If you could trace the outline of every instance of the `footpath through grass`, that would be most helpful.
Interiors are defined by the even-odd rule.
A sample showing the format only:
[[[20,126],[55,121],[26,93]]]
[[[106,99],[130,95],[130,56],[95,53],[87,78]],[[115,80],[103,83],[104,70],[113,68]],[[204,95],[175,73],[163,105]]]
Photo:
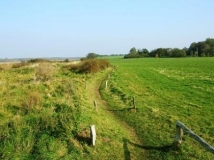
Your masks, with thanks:
[[[180,149],[181,150],[174,150],[170,147],[173,142],[175,135],[175,124],[178,120],[182,122],[212,145],[214,145],[214,125],[213,121],[214,105],[214,99],[213,95],[214,89],[214,58],[192,58],[170,59],[164,59],[147,58],[143,59],[111,59],[111,61],[116,67],[115,71],[113,72],[108,80],[108,89],[105,89],[105,85],[103,82],[101,90],[102,97],[107,101],[111,111],[136,129],[137,134],[142,140],[144,145],[142,146],[146,151],[147,159],[212,159],[213,155],[207,151],[201,146],[187,135],[184,135],[184,140]],[[135,97],[137,109],[136,114],[132,109],[132,97]]]
[[[84,125],[88,126],[95,123],[97,132],[97,143],[95,148],[89,148],[91,159],[129,159],[145,159],[144,150],[140,147],[142,146],[141,142],[136,135],[135,130],[119,119],[113,113],[108,111],[108,107],[105,101],[101,99],[99,92],[99,87],[102,80],[106,77],[110,70],[105,71],[92,76],[87,82],[87,87],[85,95],[86,96],[87,108],[84,113],[83,117],[88,118]],[[96,111],[93,103],[96,99],[98,111]]]

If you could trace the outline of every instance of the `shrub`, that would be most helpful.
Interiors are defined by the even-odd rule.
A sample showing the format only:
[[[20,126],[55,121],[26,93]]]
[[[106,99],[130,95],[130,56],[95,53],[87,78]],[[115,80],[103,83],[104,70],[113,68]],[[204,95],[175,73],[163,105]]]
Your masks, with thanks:
[[[85,57],[81,58],[80,57],[80,61],[83,61],[88,59]]]
[[[93,73],[98,72],[100,68],[99,69],[99,64],[97,60],[86,60],[88,61],[84,61],[80,67],[80,72],[87,73]]]
[[[70,70],[74,71],[78,73],[95,73],[101,70],[103,70],[110,66],[110,64],[108,60],[100,59],[89,59],[91,60],[86,60],[79,62],[81,63],[75,64],[70,65]]]
[[[86,56],[87,59],[94,59],[98,57],[98,54],[94,53],[88,53]]]
[[[36,70],[36,78],[44,81],[50,79],[54,74],[55,70],[54,66],[50,63],[40,63]]]
[[[64,62],[66,62],[66,63],[71,61],[69,59],[65,59]]]
[[[99,59],[98,61],[99,65],[99,67],[102,71],[103,70],[109,67],[110,65],[109,61],[107,60],[103,60]]]

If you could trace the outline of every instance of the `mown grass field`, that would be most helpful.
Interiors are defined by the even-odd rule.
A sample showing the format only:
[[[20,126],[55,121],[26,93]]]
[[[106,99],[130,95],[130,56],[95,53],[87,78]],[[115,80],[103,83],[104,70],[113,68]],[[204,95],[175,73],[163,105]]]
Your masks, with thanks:
[[[107,101],[111,111],[125,121],[135,129],[143,144],[142,146],[131,142],[134,146],[146,150],[147,159],[213,159],[214,156],[187,135],[185,134],[181,148],[178,150],[173,150],[170,146],[173,142],[175,135],[175,124],[178,120],[182,122],[196,133],[206,140],[209,144],[214,145],[214,115],[213,117],[214,109],[214,58],[187,58],[167,59],[161,58],[157,59],[153,58],[137,59],[110,58],[110,62],[117,67],[108,79],[108,89],[105,89],[105,83],[102,84],[101,89],[102,97]],[[135,114],[132,109],[132,97],[135,96],[137,110]]]

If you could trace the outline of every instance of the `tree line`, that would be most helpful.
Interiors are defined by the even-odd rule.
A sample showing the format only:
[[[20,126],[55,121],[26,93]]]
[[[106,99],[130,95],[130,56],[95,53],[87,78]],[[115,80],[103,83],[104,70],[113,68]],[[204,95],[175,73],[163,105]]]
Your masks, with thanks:
[[[106,55],[102,55],[95,53],[91,52],[87,54],[86,57],[81,58],[81,60],[94,59],[100,57],[114,56],[123,56],[126,54],[116,54]]]
[[[135,47],[131,48],[128,54],[125,55],[124,58],[134,58],[153,57],[188,57],[213,57],[214,55],[214,39],[210,38],[207,38],[205,41],[197,42],[190,43],[192,44],[187,49],[186,47],[182,49],[176,48],[159,48],[152,50],[149,52],[146,48],[140,49],[137,50]]]

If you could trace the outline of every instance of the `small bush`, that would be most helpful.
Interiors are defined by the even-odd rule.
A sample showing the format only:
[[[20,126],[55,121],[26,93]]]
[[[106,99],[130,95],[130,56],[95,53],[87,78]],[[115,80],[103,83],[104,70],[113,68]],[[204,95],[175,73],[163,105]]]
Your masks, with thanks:
[[[84,61],[88,59],[85,57],[82,58],[80,58],[80,61]]]
[[[99,71],[100,70],[98,61],[96,60],[87,60],[86,62],[85,60],[82,64],[81,66],[80,64],[80,72],[87,73],[94,73]]]
[[[101,70],[103,70],[110,66],[110,65],[109,61],[102,59],[89,59],[91,60],[86,60],[79,62],[81,63],[71,65],[70,68],[70,70],[80,73],[95,73]]]
[[[102,71],[103,70],[109,67],[110,65],[109,61],[107,60],[103,60],[99,59],[98,61],[99,65],[99,67]]]
[[[65,59],[65,60],[63,61],[67,63],[71,61],[69,59]]]
[[[48,80],[54,75],[55,71],[55,69],[53,65],[49,63],[40,63],[36,70],[36,78],[44,81],[47,80]]]

